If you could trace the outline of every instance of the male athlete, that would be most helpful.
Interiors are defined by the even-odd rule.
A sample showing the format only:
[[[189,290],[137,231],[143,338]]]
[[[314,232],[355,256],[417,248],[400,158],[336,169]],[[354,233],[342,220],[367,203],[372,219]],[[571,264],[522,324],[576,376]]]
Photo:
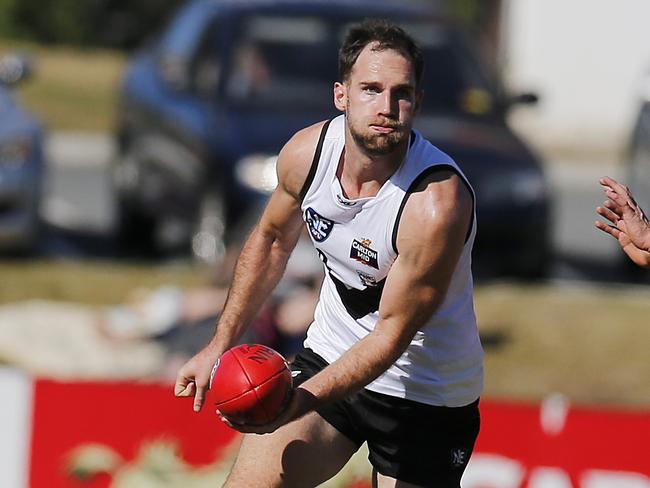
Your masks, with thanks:
[[[368,443],[375,487],[458,487],[479,430],[478,398],[482,388],[482,353],[473,308],[470,256],[476,229],[473,192],[455,162],[411,128],[421,100],[422,53],[409,36],[397,27],[384,21],[368,21],[351,29],[339,53],[340,82],[334,84],[334,104],[344,115],[297,132],[281,150],[277,165],[279,183],[259,221],[242,250],[226,306],[218,324],[214,339],[179,371],[175,389],[176,396],[194,396],[194,411],[201,409],[215,359],[237,341],[283,273],[288,258],[305,224],[327,272],[304,349],[292,364],[297,386],[286,410],[272,423],[262,427],[232,426],[243,432],[262,435],[246,435],[225,487],[313,487],[335,475],[364,441]]]

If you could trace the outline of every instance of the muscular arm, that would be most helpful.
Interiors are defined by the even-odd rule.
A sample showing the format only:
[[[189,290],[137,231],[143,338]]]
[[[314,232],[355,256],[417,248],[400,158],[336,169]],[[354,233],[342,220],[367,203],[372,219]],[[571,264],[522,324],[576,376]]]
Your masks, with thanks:
[[[254,318],[260,308],[282,276],[289,256],[296,244],[301,230],[301,218],[299,193],[306,179],[322,124],[317,124],[297,133],[283,148],[278,158],[278,185],[257,224],[243,247],[236,265],[234,277],[223,312],[217,325],[215,335],[208,345],[183,366],[178,373],[174,391],[176,396],[194,396],[194,411],[200,411],[208,385],[212,365],[221,354],[234,345]]]
[[[418,329],[422,327],[443,302],[455,268],[462,251],[467,231],[471,222],[473,210],[471,194],[458,176],[449,171],[431,176],[409,199],[403,212],[397,240],[399,254],[388,275],[379,308],[379,320],[374,330],[350,349],[340,358],[301,386],[304,399],[302,409],[308,410],[341,398],[363,387],[381,374],[397,360],[406,349]],[[298,406],[297,415],[303,413]]]
[[[274,192],[260,220],[253,230],[242,249],[236,265],[233,281],[230,288],[224,310],[218,322],[215,336],[212,342],[213,346],[220,354],[236,343],[239,338],[255,317],[261,306],[275,287],[282,276],[289,256],[298,239],[301,227],[301,221],[298,203],[285,189],[281,188]]]

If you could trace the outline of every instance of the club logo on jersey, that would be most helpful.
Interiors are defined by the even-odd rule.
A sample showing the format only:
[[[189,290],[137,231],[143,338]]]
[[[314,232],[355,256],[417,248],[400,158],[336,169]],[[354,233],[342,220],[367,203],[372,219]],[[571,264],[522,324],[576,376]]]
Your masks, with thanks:
[[[468,461],[468,450],[464,448],[456,448],[451,450],[451,456],[450,460],[451,464],[454,468],[458,468],[465,465]]]
[[[377,282],[374,276],[371,275],[357,270],[357,273],[363,285],[367,287],[373,287],[377,286]]]
[[[321,216],[312,208],[308,207],[305,211],[304,217],[311,236],[317,242],[323,242],[329,236],[334,224],[332,221]]]
[[[378,252],[370,248],[371,242],[369,239],[362,239],[360,240],[354,239],[350,251],[350,258],[354,259],[364,264],[379,270],[378,263]]]

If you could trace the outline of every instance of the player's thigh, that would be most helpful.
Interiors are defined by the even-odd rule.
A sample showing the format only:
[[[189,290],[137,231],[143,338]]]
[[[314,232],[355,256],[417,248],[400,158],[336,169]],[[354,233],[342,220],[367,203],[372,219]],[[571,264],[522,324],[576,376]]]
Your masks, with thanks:
[[[313,412],[298,420],[282,427],[272,434],[262,435],[246,435],[243,440],[236,461],[224,486],[230,488],[269,488],[273,487],[294,488],[303,488],[314,487],[335,475],[356,451],[359,447],[343,435],[318,415]]]
[[[394,478],[380,474],[375,470],[373,470],[372,479],[372,487],[375,488],[423,488],[422,486],[398,480]]]

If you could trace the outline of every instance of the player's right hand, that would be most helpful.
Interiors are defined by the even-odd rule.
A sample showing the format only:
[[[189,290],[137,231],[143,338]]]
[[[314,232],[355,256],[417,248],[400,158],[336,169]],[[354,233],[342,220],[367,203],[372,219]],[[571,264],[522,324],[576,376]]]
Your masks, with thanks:
[[[219,354],[211,348],[207,346],[182,366],[178,372],[174,388],[174,395],[177,397],[194,397],[193,409],[196,413],[200,411],[205,400],[206,393],[209,388],[210,375],[214,364]]]

